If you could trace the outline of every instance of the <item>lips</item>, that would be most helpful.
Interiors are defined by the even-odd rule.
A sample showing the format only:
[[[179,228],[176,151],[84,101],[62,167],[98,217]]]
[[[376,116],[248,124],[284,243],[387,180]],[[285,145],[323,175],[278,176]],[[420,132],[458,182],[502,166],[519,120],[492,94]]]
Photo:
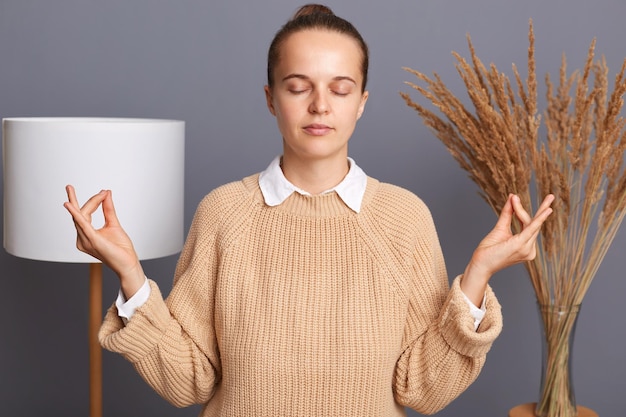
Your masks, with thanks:
[[[328,134],[331,130],[332,132],[332,128],[324,124],[320,124],[314,123],[316,124],[311,124],[304,127],[304,129],[308,134],[316,136],[322,136]]]

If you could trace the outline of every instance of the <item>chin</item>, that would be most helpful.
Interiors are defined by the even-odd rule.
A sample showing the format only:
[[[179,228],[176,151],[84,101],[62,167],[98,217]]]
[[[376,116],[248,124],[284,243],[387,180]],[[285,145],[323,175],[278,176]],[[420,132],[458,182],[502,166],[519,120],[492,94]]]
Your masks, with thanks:
[[[322,138],[310,141],[306,141],[309,143],[300,143],[299,146],[285,146],[285,151],[294,154],[301,158],[312,159],[332,159],[341,156],[347,156],[347,146],[339,146],[329,143],[330,141]]]
[[[347,157],[347,150],[327,149],[321,149],[317,147],[313,149],[302,149],[296,153],[300,157],[304,159],[317,160],[322,160],[326,159],[331,160],[340,157]]]

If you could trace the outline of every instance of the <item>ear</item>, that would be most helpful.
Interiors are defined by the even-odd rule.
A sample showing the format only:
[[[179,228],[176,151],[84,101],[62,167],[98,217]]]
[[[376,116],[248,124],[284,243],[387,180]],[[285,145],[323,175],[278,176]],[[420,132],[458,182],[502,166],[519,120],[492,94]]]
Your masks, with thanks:
[[[362,116],[367,100],[369,96],[369,92],[368,91],[364,91],[362,95],[360,104],[358,109],[357,116],[357,121]]]
[[[266,104],[269,110],[272,115],[276,116],[275,108],[274,108],[271,90],[269,86],[265,84],[264,88],[266,100]]]

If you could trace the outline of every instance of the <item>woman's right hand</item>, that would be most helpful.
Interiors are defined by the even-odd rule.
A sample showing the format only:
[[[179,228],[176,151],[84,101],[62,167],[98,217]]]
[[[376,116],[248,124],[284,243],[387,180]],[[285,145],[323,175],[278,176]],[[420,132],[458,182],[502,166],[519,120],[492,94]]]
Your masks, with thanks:
[[[131,240],[121,226],[117,217],[110,190],[104,190],[93,196],[80,208],[73,185],[68,185],[66,189],[68,200],[64,206],[72,216],[77,232],[77,248],[81,251],[90,255],[101,261],[110,268],[118,275],[124,295],[129,299],[142,286],[145,280],[145,276]],[[92,224],[92,215],[101,205],[104,216],[104,224],[102,228],[96,230]]]

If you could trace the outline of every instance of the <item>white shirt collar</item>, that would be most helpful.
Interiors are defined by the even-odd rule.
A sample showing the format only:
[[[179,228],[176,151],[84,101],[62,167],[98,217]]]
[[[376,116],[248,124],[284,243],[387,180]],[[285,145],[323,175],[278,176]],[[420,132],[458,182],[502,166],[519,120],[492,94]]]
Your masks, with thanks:
[[[263,172],[259,175],[259,185],[266,204],[270,206],[274,206],[279,205],[283,202],[294,192],[304,195],[310,195],[310,193],[298,188],[287,180],[280,167],[280,160],[281,156],[277,156]],[[342,200],[349,208],[358,213],[360,210],[367,183],[367,177],[363,170],[357,165],[353,159],[348,157],[349,165],[349,172],[339,184],[324,193],[336,192]]]

